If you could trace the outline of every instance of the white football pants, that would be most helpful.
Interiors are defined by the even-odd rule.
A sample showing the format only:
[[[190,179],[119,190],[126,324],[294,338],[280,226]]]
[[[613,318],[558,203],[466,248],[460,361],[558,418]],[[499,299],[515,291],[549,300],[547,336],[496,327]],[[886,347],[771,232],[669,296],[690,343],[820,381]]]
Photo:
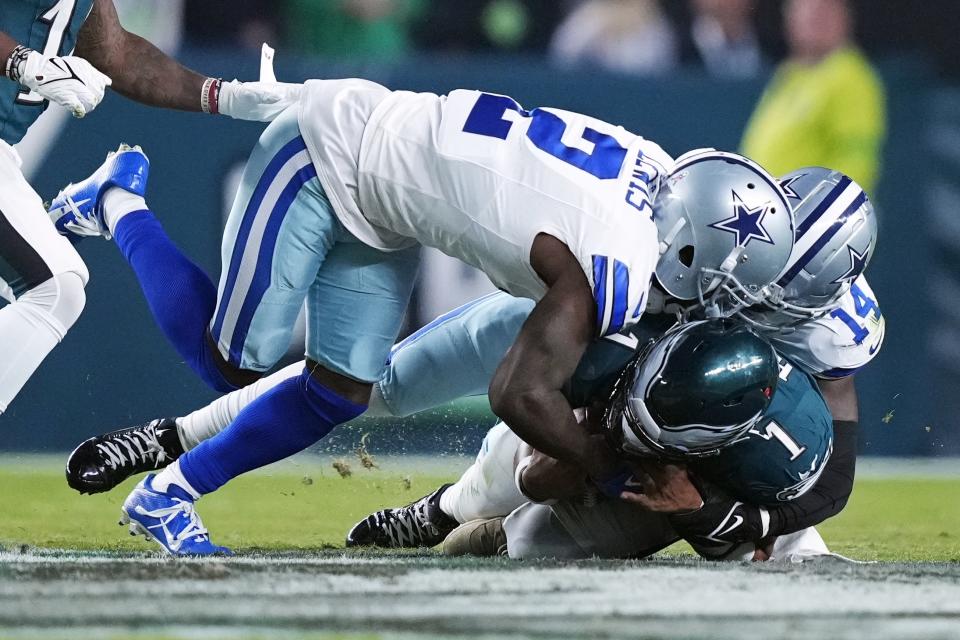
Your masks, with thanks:
[[[20,160],[15,150],[0,140],[0,294],[8,303],[0,312],[0,413],[4,412],[44,359],[63,338],[82,312],[85,302],[84,287],[88,279],[87,269],[72,245],[56,232],[38,195],[27,182],[20,169]]]

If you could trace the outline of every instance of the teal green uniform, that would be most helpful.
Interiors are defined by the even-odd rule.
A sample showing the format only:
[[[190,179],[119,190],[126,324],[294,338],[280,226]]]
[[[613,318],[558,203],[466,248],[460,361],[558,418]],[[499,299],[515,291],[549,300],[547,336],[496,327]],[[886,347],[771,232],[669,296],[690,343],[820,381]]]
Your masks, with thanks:
[[[494,372],[534,306],[534,301],[495,293],[465,305],[438,318],[396,346],[377,385],[393,415],[407,415],[466,396],[486,394]],[[726,490],[733,498],[755,505],[768,505],[793,499],[816,482],[832,450],[832,418],[813,378],[783,359],[780,378],[771,403],[758,426],[713,458],[705,458],[690,465],[697,474]],[[586,351],[564,392],[573,407],[587,406],[594,400],[605,400],[624,367],[644,344],[659,337],[676,322],[671,316],[647,315],[625,332],[597,340]]]
[[[19,43],[47,55],[69,55],[75,47],[79,30],[91,11],[93,0],[0,0],[0,29]],[[0,78],[0,138],[12,145],[20,141],[29,127],[46,108],[47,102],[9,79]]]

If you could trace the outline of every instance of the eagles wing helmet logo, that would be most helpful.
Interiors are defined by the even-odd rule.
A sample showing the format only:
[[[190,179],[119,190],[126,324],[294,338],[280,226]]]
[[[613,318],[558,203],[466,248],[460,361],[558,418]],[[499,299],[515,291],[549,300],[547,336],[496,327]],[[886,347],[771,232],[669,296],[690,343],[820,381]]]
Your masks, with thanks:
[[[709,227],[732,233],[736,236],[736,246],[746,246],[751,240],[756,239],[769,244],[775,244],[773,240],[763,225],[763,221],[766,215],[770,210],[770,206],[766,203],[752,208],[745,204],[734,190],[733,194],[734,213],[732,217],[710,224]]]
[[[842,284],[857,277],[864,271],[869,254],[869,249],[865,250],[863,254],[859,254],[854,248],[847,246],[851,263],[849,269],[830,284]]]

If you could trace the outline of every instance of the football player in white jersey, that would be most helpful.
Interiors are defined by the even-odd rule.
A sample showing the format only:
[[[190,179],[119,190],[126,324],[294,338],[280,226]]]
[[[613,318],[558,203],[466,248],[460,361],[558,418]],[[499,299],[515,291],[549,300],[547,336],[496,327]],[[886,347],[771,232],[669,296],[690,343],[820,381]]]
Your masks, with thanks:
[[[534,451],[541,468],[518,462],[522,443],[508,432],[491,431],[477,461],[450,490],[445,487],[404,508],[381,510],[357,524],[348,536],[348,543],[408,546],[437,544],[456,522],[463,523],[471,517],[501,516],[491,522],[474,523],[461,533],[453,545],[463,550],[492,552],[512,535],[511,556],[524,557],[541,554],[578,557],[586,551],[612,557],[655,551],[682,535],[703,555],[737,557],[742,552],[780,555],[828,552],[813,526],[842,510],[852,489],[856,451],[857,407],[851,375],[877,355],[884,336],[883,317],[862,273],[875,249],[877,228],[874,211],[860,187],[841,173],[819,168],[807,168],[785,176],[786,190],[796,203],[797,242],[789,264],[778,281],[779,293],[767,310],[749,309],[741,315],[765,330],[779,351],[817,378],[834,420],[834,452],[807,493],[771,508],[731,498],[706,483],[693,488],[683,472],[660,476],[660,496],[679,495],[703,500],[702,507],[667,517],[637,513],[617,503],[601,509],[584,508],[579,502],[566,500],[557,507],[545,508],[527,504],[517,487],[538,484],[533,494],[543,498],[561,498],[572,474],[569,469]],[[643,500],[644,508],[670,513],[690,506],[667,499],[658,504]],[[559,493],[550,493],[550,476]],[[781,377],[790,375],[788,363]],[[525,473],[535,479],[524,483]],[[775,546],[770,541],[785,535]]]
[[[797,200],[797,216],[801,223],[815,214],[830,220],[831,240],[808,258],[798,283],[827,283],[819,295],[795,284],[785,288],[779,304],[774,309],[750,314],[750,321],[764,328],[777,343],[778,349],[820,380],[835,421],[837,450],[824,471],[825,478],[804,497],[770,510],[724,498],[720,493],[704,496],[708,504],[694,514],[671,517],[672,527],[694,541],[704,553],[711,553],[711,547],[755,542],[767,536],[796,534],[841,510],[852,486],[856,436],[856,397],[852,397],[853,415],[848,418],[851,386],[830,394],[833,385],[848,383],[822,378],[851,373],[877,355],[883,336],[882,316],[862,273],[875,245],[876,227],[872,208],[865,201],[851,208],[841,200],[842,210],[820,204],[837,200],[832,192],[844,176],[822,169],[807,169],[808,178],[787,191]],[[464,395],[485,394],[490,377],[532,308],[533,302],[496,293],[447,314],[398,345],[374,390],[370,415],[408,415]],[[299,365],[293,365],[247,388],[228,395],[182,419],[159,421],[91,438],[73,453],[67,468],[70,485],[83,492],[106,491],[134,473],[156,469],[225,428],[246,405],[276,383],[297,373]],[[386,511],[414,519],[439,499],[437,494],[413,504],[422,507]],[[581,365],[579,371],[600,371],[607,355]],[[612,344],[636,344],[637,338],[629,332],[610,338]],[[491,501],[482,491],[460,492]],[[413,521],[404,524],[410,530],[423,530]],[[866,325],[850,326],[852,316]]]
[[[296,453],[364,410],[398,331],[416,272],[419,244],[435,247],[482,270],[501,289],[538,302],[490,384],[491,405],[525,440],[550,454],[589,469],[601,485],[611,480],[618,463],[605,441],[579,431],[561,389],[590,341],[633,324],[645,309],[653,275],[662,291],[681,300],[704,302],[719,313],[732,313],[731,299],[758,301],[786,262],[793,243],[791,210],[779,185],[762,169],[741,156],[710,151],[693,155],[677,165],[657,145],[617,127],[583,115],[552,109],[523,110],[512,98],[475,91],[455,91],[447,96],[390,91],[366,80],[307,81],[298,107],[282,112],[263,133],[248,162],[226,230],[219,290],[174,246],[140,196],[130,193],[121,209],[111,212],[98,188],[96,198],[64,215],[113,236],[138,276],[155,318],[190,366],[214,388],[231,391],[259,377],[280,359],[298,312],[306,300],[308,321],[307,365],[299,378],[284,381],[253,402],[230,426],[139,486],[124,505],[124,518],[173,553],[217,553],[193,508],[193,502],[237,475]],[[128,149],[125,162],[148,164],[142,153]]]

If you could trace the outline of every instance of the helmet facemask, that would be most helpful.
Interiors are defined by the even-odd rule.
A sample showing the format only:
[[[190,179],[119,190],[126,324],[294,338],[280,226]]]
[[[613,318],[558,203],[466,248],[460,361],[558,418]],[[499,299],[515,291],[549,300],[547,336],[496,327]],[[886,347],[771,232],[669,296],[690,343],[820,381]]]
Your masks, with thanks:
[[[679,159],[676,167],[660,190],[654,204],[654,218],[660,241],[660,255],[655,274],[660,287],[675,299],[700,305],[706,317],[729,317],[743,308],[761,303],[768,294],[766,288],[782,270],[788,259],[793,242],[793,227],[791,214],[785,195],[772,178],[758,166],[742,156],[709,150],[689,154]]]
[[[872,206],[858,185],[842,173],[818,167],[808,167],[788,174],[782,180],[795,204],[794,209],[797,226],[797,236],[793,251],[784,272],[769,289],[769,295],[759,304],[737,313],[744,321],[767,331],[790,332],[802,323],[818,319],[836,309],[854,282],[864,271],[875,249],[877,233],[876,218]]]

